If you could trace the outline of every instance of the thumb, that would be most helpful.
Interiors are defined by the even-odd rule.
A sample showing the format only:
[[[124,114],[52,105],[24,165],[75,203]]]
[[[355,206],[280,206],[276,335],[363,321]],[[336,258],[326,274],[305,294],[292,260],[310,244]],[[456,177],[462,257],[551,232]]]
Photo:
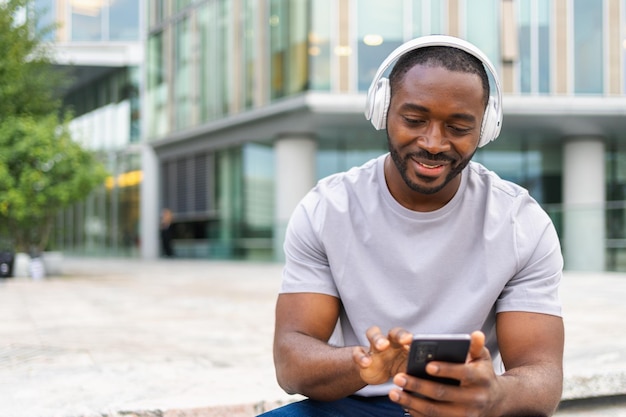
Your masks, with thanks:
[[[471,335],[471,339],[469,351],[469,362],[480,358],[484,355],[485,341],[485,336],[483,332],[479,331],[474,331]]]

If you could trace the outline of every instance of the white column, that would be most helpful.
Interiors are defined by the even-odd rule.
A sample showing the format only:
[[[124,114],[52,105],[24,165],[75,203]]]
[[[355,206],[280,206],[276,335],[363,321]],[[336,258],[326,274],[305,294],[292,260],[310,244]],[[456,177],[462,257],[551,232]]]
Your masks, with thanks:
[[[307,192],[312,188],[316,181],[316,166],[315,166],[317,146],[315,139],[309,135],[294,135],[278,138],[274,143],[276,169],[275,174],[275,214],[274,237],[274,253],[277,260],[284,260],[283,245],[285,232],[288,221],[294,209]]]
[[[158,181],[159,177],[158,158],[153,148],[148,144],[143,144],[141,153],[142,179],[140,190],[140,248],[141,258],[146,259],[154,259],[158,258],[160,245],[159,224],[159,205]]]
[[[565,269],[580,271],[603,271],[605,267],[605,161],[605,145],[602,138],[586,137],[569,138],[564,144],[563,201],[564,211],[563,246]]]

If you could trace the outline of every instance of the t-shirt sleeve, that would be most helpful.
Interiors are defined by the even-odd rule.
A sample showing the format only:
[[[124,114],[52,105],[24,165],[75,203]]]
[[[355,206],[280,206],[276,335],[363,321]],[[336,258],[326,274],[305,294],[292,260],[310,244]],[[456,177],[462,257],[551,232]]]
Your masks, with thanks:
[[[294,211],[287,226],[284,245],[285,263],[280,293],[295,293],[308,292],[325,294],[338,297],[338,292],[332,277],[331,271],[321,236],[321,225],[324,220],[323,205],[320,200],[319,194],[314,189],[301,202]]]
[[[558,288],[562,277],[563,261],[558,235],[549,217],[537,203],[533,200],[526,203],[524,207],[518,211],[512,220],[515,228],[516,243],[517,273],[509,280],[501,294],[496,306],[496,312],[513,311],[521,311],[539,313],[561,316],[561,305],[558,293]]]

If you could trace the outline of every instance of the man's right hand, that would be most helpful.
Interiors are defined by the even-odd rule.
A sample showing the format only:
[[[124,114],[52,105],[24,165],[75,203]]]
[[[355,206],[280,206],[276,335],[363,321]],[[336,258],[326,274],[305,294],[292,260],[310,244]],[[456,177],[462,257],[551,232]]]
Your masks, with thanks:
[[[370,346],[368,350],[364,347],[358,346],[353,349],[353,360],[359,366],[361,379],[368,384],[375,385],[386,383],[398,373],[405,372],[407,366],[408,354],[413,335],[404,329],[400,328],[393,328],[386,337],[376,325],[368,329],[366,333]]]

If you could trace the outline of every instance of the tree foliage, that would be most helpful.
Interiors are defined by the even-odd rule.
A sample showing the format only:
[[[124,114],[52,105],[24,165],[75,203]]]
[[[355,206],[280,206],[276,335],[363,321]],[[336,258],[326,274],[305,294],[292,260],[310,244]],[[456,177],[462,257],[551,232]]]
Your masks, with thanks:
[[[106,174],[103,165],[97,161],[93,154],[83,149],[72,139],[68,125],[69,118],[61,116],[61,102],[58,96],[63,78],[61,72],[54,68],[50,54],[42,40],[42,32],[37,32],[36,17],[26,12],[29,0],[0,0],[0,235],[9,235],[17,251],[45,250],[55,215],[62,209],[85,198],[94,188],[103,183]]]
[[[55,115],[44,117],[27,116],[5,119],[0,124],[0,194],[0,221],[6,222],[6,226],[19,251],[34,249],[42,251],[46,246],[55,215],[62,209],[74,202],[84,199],[97,186],[103,183],[107,173],[102,164],[98,163],[93,154],[82,149],[79,144],[72,140],[67,122],[60,125]]]
[[[42,41],[43,36],[54,27],[49,27],[37,29],[37,13],[26,13],[29,0],[7,0],[0,2],[0,112],[2,116],[27,114],[36,115],[45,115],[58,110],[61,104],[57,94],[66,82],[65,74],[61,71],[53,68],[51,54],[48,44]]]

